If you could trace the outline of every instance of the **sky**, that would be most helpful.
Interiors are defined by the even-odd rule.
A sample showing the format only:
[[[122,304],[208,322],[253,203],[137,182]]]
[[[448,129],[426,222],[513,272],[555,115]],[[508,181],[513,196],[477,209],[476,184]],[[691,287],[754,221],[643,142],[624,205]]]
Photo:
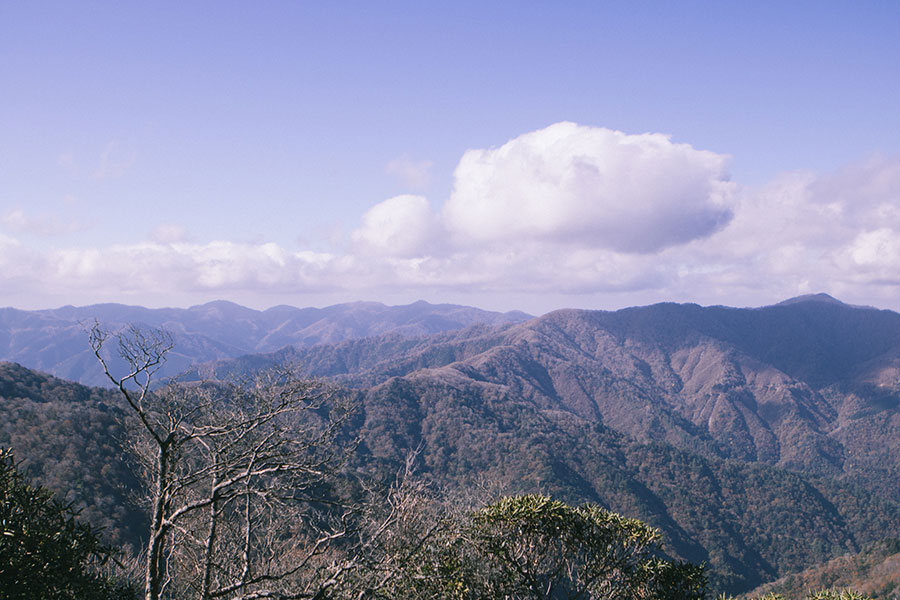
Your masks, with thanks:
[[[850,303],[900,310],[900,3],[893,1],[696,2],[488,2],[69,2],[0,0],[0,306],[35,309],[106,302],[184,307],[221,298],[260,309],[282,304],[313,307],[365,299],[399,305],[421,299],[540,314],[560,307],[608,309],[666,301],[758,307],[802,294],[824,292]]]

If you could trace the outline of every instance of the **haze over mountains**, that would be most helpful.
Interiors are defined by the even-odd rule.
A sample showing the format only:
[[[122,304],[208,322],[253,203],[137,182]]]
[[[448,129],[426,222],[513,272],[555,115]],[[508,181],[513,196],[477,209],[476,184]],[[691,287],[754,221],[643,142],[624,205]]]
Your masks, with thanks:
[[[889,537],[900,537],[900,313],[844,304],[827,295],[814,295],[756,309],[663,304],[614,311],[559,310],[531,320],[521,313],[496,314],[469,308],[419,303],[405,307],[359,304],[320,309],[253,311],[222,302],[170,312],[112,305],[106,314],[115,324],[131,321],[173,328],[178,346],[177,367],[201,359],[194,376],[223,377],[286,360],[302,365],[310,375],[329,377],[352,390],[361,405],[353,424],[361,439],[356,466],[362,470],[391,472],[411,450],[420,449],[420,474],[442,486],[464,489],[488,481],[507,492],[545,491],[571,502],[593,501],[663,529],[671,555],[708,564],[719,590],[741,591]],[[96,405],[104,395],[7,365],[0,393],[11,416],[0,444],[18,439],[23,452],[40,452],[40,444],[26,444],[28,428],[52,407],[77,424],[90,412],[90,423],[107,423]],[[86,309],[63,308],[56,311],[2,311],[0,339],[24,361],[30,356],[74,373],[89,362],[85,333],[77,324]],[[103,433],[83,432],[103,449]],[[81,358],[66,362],[69,350]],[[109,448],[96,455],[116,456]]]
[[[0,309],[0,359],[19,363],[57,376],[92,385],[107,385],[106,381],[87,345],[87,330],[95,321],[107,328],[116,329],[128,324],[165,329],[173,335],[175,348],[162,375],[176,375],[196,363],[260,352],[270,352],[288,346],[302,347],[382,334],[389,331],[402,336],[424,335],[462,328],[475,323],[496,324],[519,322],[531,317],[521,312],[499,313],[450,304],[433,305],[422,301],[404,306],[389,306],[374,302],[356,302],[320,308],[297,308],[278,305],[262,312],[224,301],[217,301],[184,309],[173,308],[155,309],[117,304],[101,304],[82,307],[66,306],[56,309],[29,311],[7,308]]]

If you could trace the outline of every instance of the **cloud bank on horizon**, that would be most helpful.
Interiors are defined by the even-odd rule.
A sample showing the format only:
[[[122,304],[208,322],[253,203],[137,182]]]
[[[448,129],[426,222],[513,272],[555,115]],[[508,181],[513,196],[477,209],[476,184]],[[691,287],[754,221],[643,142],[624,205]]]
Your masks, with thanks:
[[[0,283],[9,304],[38,296],[70,303],[116,301],[150,305],[179,305],[224,298],[262,307],[284,302],[297,304],[372,298],[466,299],[470,304],[538,312],[565,305],[604,308],[667,300],[744,305],[764,304],[802,293],[825,291],[848,301],[900,308],[894,297],[900,283],[900,158],[872,157],[833,173],[788,172],[757,188],[728,179],[729,156],[695,148],[659,133],[629,134],[608,129],[562,122],[515,137],[496,147],[466,150],[457,164],[449,197],[440,205],[414,193],[387,198],[359,216],[357,226],[327,250],[289,247],[268,241],[194,240],[175,223],[132,243],[86,247],[34,247],[20,239],[26,230],[51,239],[55,232],[72,228],[18,208],[0,215]],[[427,176],[431,163],[406,161],[387,166],[417,192]]]

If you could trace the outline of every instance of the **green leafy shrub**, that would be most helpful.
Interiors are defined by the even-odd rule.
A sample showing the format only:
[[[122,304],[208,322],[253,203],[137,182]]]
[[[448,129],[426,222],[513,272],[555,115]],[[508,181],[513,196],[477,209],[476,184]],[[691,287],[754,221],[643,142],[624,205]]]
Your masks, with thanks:
[[[88,525],[79,522],[71,506],[60,503],[45,489],[31,485],[18,470],[12,452],[7,449],[0,449],[0,600],[31,600],[39,598],[45,600],[123,600],[136,597],[132,589],[99,573],[96,569],[109,558],[111,549],[103,545],[97,532]]]

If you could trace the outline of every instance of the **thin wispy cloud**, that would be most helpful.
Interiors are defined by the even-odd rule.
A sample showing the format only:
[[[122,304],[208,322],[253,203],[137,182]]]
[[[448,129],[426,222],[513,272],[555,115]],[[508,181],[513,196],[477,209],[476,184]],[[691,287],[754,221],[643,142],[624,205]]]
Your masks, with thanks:
[[[21,207],[3,213],[0,217],[0,225],[9,232],[16,234],[27,234],[45,237],[52,237],[86,230],[89,226],[78,221],[68,220],[63,220],[58,216],[50,214],[41,214],[35,215],[27,213]]]
[[[414,160],[408,156],[404,155],[389,161],[385,168],[386,173],[393,176],[407,191],[422,191],[428,188],[431,181],[431,171],[433,166],[433,162],[429,160]]]
[[[103,150],[100,154],[98,164],[92,173],[92,177],[97,180],[105,180],[123,177],[128,170],[134,165],[137,156],[135,151],[124,146],[119,142],[114,140],[107,143]]]
[[[150,240],[156,243],[163,244],[170,244],[190,241],[191,236],[187,229],[179,224],[171,223],[166,223],[158,226],[153,229],[150,234]]]

